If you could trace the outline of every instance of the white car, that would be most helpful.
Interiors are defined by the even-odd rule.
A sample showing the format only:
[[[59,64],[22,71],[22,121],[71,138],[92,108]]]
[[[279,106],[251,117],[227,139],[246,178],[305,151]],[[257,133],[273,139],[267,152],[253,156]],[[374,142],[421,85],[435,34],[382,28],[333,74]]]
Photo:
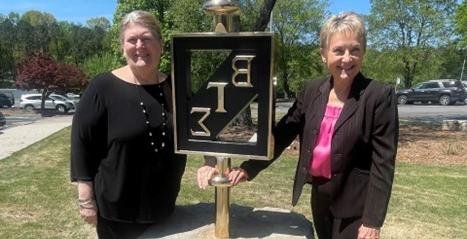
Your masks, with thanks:
[[[63,96],[55,94],[51,94],[45,101],[44,109],[55,109],[62,113],[66,113],[71,110],[75,110],[75,103]],[[20,108],[30,111],[41,108],[41,102],[42,94],[25,94],[21,95],[20,102]]]

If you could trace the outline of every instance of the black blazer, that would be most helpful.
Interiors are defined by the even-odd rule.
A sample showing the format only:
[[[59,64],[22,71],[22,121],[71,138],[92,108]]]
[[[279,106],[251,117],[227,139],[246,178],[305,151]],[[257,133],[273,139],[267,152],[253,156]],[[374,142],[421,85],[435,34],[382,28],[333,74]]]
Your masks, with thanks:
[[[364,225],[379,227],[383,224],[392,188],[397,147],[399,125],[395,93],[392,87],[387,86],[358,74],[354,80],[348,98],[334,128],[331,145],[331,192],[332,196],[331,211],[336,218],[362,217]],[[250,180],[279,157],[282,152],[298,135],[300,140],[300,154],[294,180],[292,204],[296,205],[304,184],[310,180],[309,171],[309,166],[312,154],[323,117],[331,88],[331,79],[310,81],[299,95],[293,105],[273,130],[275,141],[275,151],[274,158],[270,161],[248,160],[240,166],[247,171]]]

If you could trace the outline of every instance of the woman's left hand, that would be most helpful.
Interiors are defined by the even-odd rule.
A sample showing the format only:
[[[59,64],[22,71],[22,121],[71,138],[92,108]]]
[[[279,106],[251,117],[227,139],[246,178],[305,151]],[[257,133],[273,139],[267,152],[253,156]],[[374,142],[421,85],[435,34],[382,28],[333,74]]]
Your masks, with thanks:
[[[358,235],[357,239],[379,239],[380,237],[380,230],[379,228],[375,228],[367,227],[362,224],[359,229],[358,231]]]
[[[228,176],[232,186],[238,185],[241,182],[248,180],[248,176],[247,172],[244,169],[237,167],[234,168],[233,167]]]

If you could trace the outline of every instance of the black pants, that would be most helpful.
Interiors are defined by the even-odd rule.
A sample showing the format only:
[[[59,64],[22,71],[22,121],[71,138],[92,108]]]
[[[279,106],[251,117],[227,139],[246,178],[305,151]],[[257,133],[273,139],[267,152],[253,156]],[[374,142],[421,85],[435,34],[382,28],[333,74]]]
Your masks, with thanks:
[[[335,218],[330,211],[331,197],[329,181],[315,178],[313,178],[312,194],[311,199],[311,204],[314,226],[319,239],[356,239],[358,234],[358,230],[362,223],[360,218]]]
[[[99,216],[98,215],[98,220],[96,228],[99,239],[135,239],[142,235],[153,223],[130,223],[108,220]]]

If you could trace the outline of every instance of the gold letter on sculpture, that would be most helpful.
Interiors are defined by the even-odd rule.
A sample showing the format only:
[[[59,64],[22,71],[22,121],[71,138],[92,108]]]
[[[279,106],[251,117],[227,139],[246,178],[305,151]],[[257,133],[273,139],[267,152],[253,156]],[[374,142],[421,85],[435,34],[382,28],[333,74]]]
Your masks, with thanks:
[[[193,131],[191,128],[190,130],[192,135],[195,136],[204,136],[209,137],[211,134],[210,130],[205,126],[203,122],[210,114],[211,109],[210,108],[198,107],[193,107],[190,113],[191,114],[195,113],[196,112],[202,112],[206,113],[200,118],[201,119],[197,122],[204,131]]]
[[[234,74],[232,76],[232,83],[237,87],[254,87],[251,83],[251,79],[250,75],[251,71],[251,60],[256,57],[253,55],[238,55],[233,58],[232,63],[232,69],[234,70]],[[247,68],[242,68],[238,69],[236,65],[237,61],[247,61]],[[239,74],[246,74],[246,78],[247,78],[246,82],[237,82],[236,79]]]
[[[228,112],[225,109],[224,105],[225,105],[224,101],[225,97],[224,94],[224,90],[225,86],[229,83],[225,82],[209,82],[207,86],[207,90],[208,89],[212,87],[217,87],[218,97],[217,96],[218,101],[218,105],[216,111],[216,112],[220,112],[224,113]]]

